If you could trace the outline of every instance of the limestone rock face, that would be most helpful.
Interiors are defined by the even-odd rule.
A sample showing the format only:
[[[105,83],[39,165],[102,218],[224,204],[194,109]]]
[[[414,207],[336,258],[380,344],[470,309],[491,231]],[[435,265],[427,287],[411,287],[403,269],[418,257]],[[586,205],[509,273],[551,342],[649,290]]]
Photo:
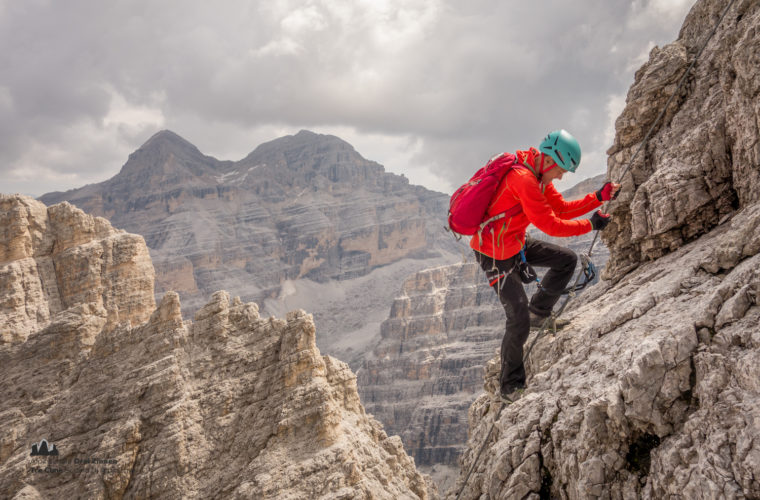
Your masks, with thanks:
[[[472,262],[421,271],[407,279],[402,288],[402,294],[394,300],[389,317],[381,326],[382,341],[374,348],[372,359],[366,361],[358,373],[360,392],[366,409],[382,422],[389,433],[399,435],[419,466],[447,465],[455,466],[466,441],[466,425],[467,409],[482,389],[482,374],[485,363],[498,350],[504,330],[504,313],[496,295],[488,285],[479,266]]]
[[[189,321],[183,321],[178,294],[170,291],[148,315],[128,308],[131,288],[141,284],[133,278],[142,254],[150,265],[143,239],[114,230],[103,220],[92,218],[66,204],[47,208],[28,198],[4,196],[1,215],[4,240],[3,282],[40,281],[36,293],[22,292],[27,311],[43,311],[30,318],[19,306],[0,310],[0,328],[14,333],[0,345],[0,427],[0,491],[14,498],[310,498],[434,498],[437,491],[418,473],[397,436],[389,437],[360,404],[355,377],[346,364],[319,353],[315,343],[315,328],[311,317],[302,311],[291,312],[285,319],[261,318],[257,306],[219,292]],[[79,284],[74,291],[47,292],[50,280],[16,273],[16,268],[36,269],[29,261],[46,255],[55,261],[55,272]],[[152,285],[143,299],[147,307],[153,296]],[[112,270],[111,261],[120,263],[117,271]],[[114,248],[113,257],[103,249]]]
[[[575,499],[607,495],[611,498],[755,498],[760,492],[760,447],[757,442],[760,418],[760,308],[757,301],[760,291],[760,204],[754,204],[709,234],[653,262],[643,264],[613,285],[604,281],[581,296],[575,308],[566,316],[572,323],[555,336],[547,335],[539,340],[530,356],[528,390],[524,398],[502,410],[491,439],[466,487],[462,498],[523,498],[530,494]],[[487,393],[479,397],[469,410],[470,446],[462,461],[463,472],[468,470],[501,408],[494,395],[498,372],[498,358],[489,363],[486,378]],[[450,493],[452,497],[462,486],[463,475]]]
[[[616,279],[643,261],[652,260],[676,249],[714,227],[737,210],[760,200],[760,102],[760,74],[758,70],[760,7],[756,0],[740,0],[733,6],[690,74],[685,86],[672,102],[659,126],[623,178],[623,192],[610,206],[614,219],[603,236],[614,256],[605,270],[609,278]],[[726,2],[699,0],[691,10],[677,40],[666,47],[653,49],[649,60],[638,72],[628,94],[626,106],[616,123],[617,132],[613,146],[609,150],[608,168],[611,179],[619,179],[656,118],[676,89],[677,84],[726,6]]]
[[[282,282],[303,278],[320,283],[330,280],[344,280],[366,275],[373,269],[410,257],[437,256],[442,249],[457,251],[452,239],[442,231],[449,196],[410,185],[405,177],[385,172],[383,166],[363,158],[349,144],[335,137],[304,131],[263,144],[241,161],[220,161],[202,154],[196,147],[170,131],[157,133],[131,156],[118,175],[105,182],[62,193],[50,193],[40,198],[47,204],[68,200],[87,212],[108,218],[113,225],[144,236],[156,267],[158,296],[171,289],[180,293],[186,313],[196,311],[213,291],[224,288],[244,298],[259,302],[280,295]]]
[[[3,319],[0,338],[4,342],[23,342],[29,334],[47,327],[56,314],[76,306],[88,307],[109,312],[103,323],[109,330],[121,322],[141,323],[147,319],[155,308],[153,284],[154,273],[148,250],[142,237],[115,230],[105,219],[89,216],[66,202],[49,208],[39,202],[19,195],[0,195],[0,315]]]
[[[462,498],[757,498],[760,494],[760,336],[760,237],[760,215],[757,101],[759,66],[745,63],[758,57],[760,1],[737,1],[708,47],[685,94],[675,101],[642,161],[630,171],[625,186],[630,187],[613,206],[616,220],[605,236],[611,255],[606,274],[614,279],[601,282],[582,295],[564,316],[572,323],[558,334],[539,337],[528,361],[528,390],[523,398],[504,409],[495,397],[498,357],[486,366],[486,390],[470,408],[469,448],[462,456],[462,472],[455,488],[447,493],[451,499],[462,489]],[[653,108],[666,102],[660,84],[673,85],[697,44],[707,35],[725,6],[725,2],[701,0],[692,9],[676,43],[653,51],[649,62],[638,72],[626,110],[617,122],[618,134],[610,163],[611,177],[644,134]],[[485,449],[467,483],[463,480],[483,444]]]

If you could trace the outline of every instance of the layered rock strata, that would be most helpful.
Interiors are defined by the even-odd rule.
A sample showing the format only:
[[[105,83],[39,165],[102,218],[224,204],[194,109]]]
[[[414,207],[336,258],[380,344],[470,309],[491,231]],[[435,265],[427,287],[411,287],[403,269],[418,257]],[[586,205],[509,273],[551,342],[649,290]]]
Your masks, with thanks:
[[[0,329],[13,333],[0,344],[0,423],[4,431],[0,444],[0,488],[9,498],[309,498],[432,498],[436,492],[415,469],[398,437],[388,437],[379,423],[363,411],[356,388],[356,378],[346,364],[318,352],[312,318],[300,310],[290,313],[285,320],[260,317],[257,306],[219,292],[189,321],[183,321],[178,294],[167,292],[157,309],[151,304],[153,291],[140,285],[149,278],[147,250],[141,238],[111,229],[105,221],[94,219],[65,204],[47,208],[27,197],[2,197],[1,284],[26,300],[22,309],[15,300],[0,311]],[[48,277],[36,279],[30,260],[46,258],[51,248],[56,273],[79,284],[74,295]],[[143,309],[134,308],[137,293],[143,294]],[[75,254],[77,258],[56,257],[56,250]]]
[[[692,8],[676,41],[664,47],[652,49],[649,60],[637,73],[628,94],[625,108],[616,122],[616,137],[609,151],[608,168],[610,179],[619,179],[630,163],[630,168],[622,179],[624,188],[618,199],[609,206],[615,219],[603,236],[614,255],[606,271],[609,278],[616,279],[643,261],[652,260],[676,249],[718,225],[739,208],[760,200],[760,102],[760,76],[758,69],[760,9],[756,0],[740,0],[731,8],[689,75],[688,82],[672,102],[655,132],[632,165],[631,160],[657,116],[676,89],[677,84],[726,7],[726,2],[700,1]]]
[[[293,308],[312,311],[320,334],[317,342],[322,351],[359,364],[368,346],[375,342],[392,296],[411,271],[456,262],[461,248],[444,230],[448,196],[411,185],[405,177],[386,172],[381,165],[365,159],[340,138],[304,131],[263,144],[239,162],[221,161],[202,154],[195,146],[168,130],[157,133],[129,157],[119,174],[105,182],[62,193],[50,193],[40,198],[49,205],[66,199],[87,212],[108,218],[114,226],[145,236],[156,270],[156,297],[161,297],[168,289],[179,292],[185,313],[192,315],[215,290],[225,289],[247,301],[256,301],[267,315],[282,315]]]
[[[758,135],[758,67],[748,62],[756,59],[760,42],[760,1],[737,1],[702,56],[684,94],[675,100],[641,159],[624,178],[628,188],[612,206],[615,220],[604,236],[612,252],[605,280],[580,297],[566,316],[572,324],[557,335],[539,338],[529,360],[529,388],[523,399],[503,408],[494,398],[498,358],[487,364],[486,391],[470,408],[470,439],[457,486],[447,494],[451,498],[463,490],[462,498],[760,498],[760,370],[760,305],[760,216]],[[690,58],[725,8],[725,2],[701,0],[693,7],[675,44],[652,51],[649,62],[638,72],[624,112],[619,120],[609,168],[613,178],[646,132]],[[473,461],[481,446],[486,446],[479,462]],[[475,464],[474,472],[465,484],[465,473]]]
[[[140,323],[147,319],[155,308],[154,293],[154,272],[148,251],[142,237],[113,229],[106,219],[89,216],[66,202],[47,209],[44,205],[25,197],[0,194],[0,317],[4,318],[0,338],[5,343],[23,342],[30,333],[41,330],[48,326],[54,316],[64,311],[85,303],[108,312],[104,325],[107,330],[122,322]]]
[[[144,236],[156,267],[158,296],[171,289],[180,293],[186,312],[194,312],[213,291],[223,288],[257,303],[282,294],[281,284],[289,280],[307,279],[317,283],[355,278],[408,257],[438,256],[442,249],[457,252],[452,240],[442,231],[448,196],[411,185],[405,177],[385,172],[382,166],[359,155],[352,146],[338,138],[304,131],[263,144],[241,161],[221,161],[202,154],[196,147],[170,131],[159,132],[131,155],[119,174],[107,181],[63,193],[50,193],[40,198],[47,205],[67,200],[89,213],[108,218],[113,225]]]
[[[362,400],[367,410],[379,419],[390,433],[399,434],[418,465],[428,467],[439,464],[455,466],[466,441],[466,421],[467,409],[481,389],[483,367],[498,349],[503,335],[504,313],[498,299],[486,282],[478,265],[471,262],[421,271],[407,279],[403,286],[401,295],[393,301],[389,318],[381,326],[381,342],[374,348],[372,359],[366,361],[357,374]]]

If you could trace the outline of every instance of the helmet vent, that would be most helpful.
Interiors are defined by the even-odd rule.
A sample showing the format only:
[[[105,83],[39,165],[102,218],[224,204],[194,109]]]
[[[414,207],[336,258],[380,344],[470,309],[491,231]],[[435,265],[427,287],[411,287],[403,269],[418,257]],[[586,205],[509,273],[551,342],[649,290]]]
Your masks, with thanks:
[[[561,165],[566,163],[566,161],[563,156],[559,150],[555,149],[554,152],[560,160]]]

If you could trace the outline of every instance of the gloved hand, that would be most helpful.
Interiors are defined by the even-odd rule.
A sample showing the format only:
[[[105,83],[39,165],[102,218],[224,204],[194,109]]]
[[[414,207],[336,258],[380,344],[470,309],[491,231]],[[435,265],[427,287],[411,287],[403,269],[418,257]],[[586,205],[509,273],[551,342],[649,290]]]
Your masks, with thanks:
[[[611,218],[610,214],[602,214],[601,210],[599,210],[594,213],[590,219],[589,219],[592,225],[593,230],[604,230],[610,222]]]
[[[595,192],[598,201],[608,201],[617,198],[620,188],[620,184],[610,182],[606,182],[600,189]]]

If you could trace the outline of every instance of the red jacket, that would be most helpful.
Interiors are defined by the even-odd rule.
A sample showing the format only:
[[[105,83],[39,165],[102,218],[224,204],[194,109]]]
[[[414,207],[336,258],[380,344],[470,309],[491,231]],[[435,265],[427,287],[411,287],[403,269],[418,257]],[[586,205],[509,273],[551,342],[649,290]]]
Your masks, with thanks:
[[[514,207],[517,203],[522,205],[522,212],[512,217],[495,223],[492,232],[473,236],[470,243],[472,249],[498,260],[504,260],[517,254],[524,245],[526,228],[531,223],[548,235],[562,237],[581,235],[591,231],[592,227],[589,220],[571,220],[601,206],[594,193],[590,193],[580,200],[566,201],[552,184],[544,185],[539,182],[534,171],[533,160],[537,151],[517,151],[518,161],[529,168],[517,168],[510,170],[501,182],[487,211],[487,219]]]

